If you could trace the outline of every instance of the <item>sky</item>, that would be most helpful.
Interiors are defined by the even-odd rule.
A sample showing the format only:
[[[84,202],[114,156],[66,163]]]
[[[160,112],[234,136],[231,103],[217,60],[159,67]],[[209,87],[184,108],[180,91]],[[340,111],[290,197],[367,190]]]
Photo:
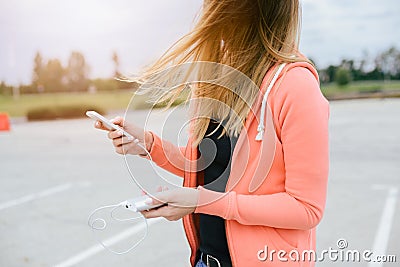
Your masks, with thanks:
[[[202,0],[148,0],[144,1],[132,0],[17,0],[10,1],[0,0],[0,80],[13,85],[31,82],[34,56],[38,50],[45,59],[58,58],[65,66],[72,51],[79,51],[83,53],[90,67],[90,77],[112,77],[114,69],[112,55],[115,50],[119,56],[123,74],[133,74],[157,58],[180,37],[191,29],[202,4]],[[372,57],[391,46],[400,47],[400,0],[301,0],[303,14],[300,49],[306,55],[314,60],[321,69],[331,64],[337,64],[344,58],[359,59],[365,55]]]

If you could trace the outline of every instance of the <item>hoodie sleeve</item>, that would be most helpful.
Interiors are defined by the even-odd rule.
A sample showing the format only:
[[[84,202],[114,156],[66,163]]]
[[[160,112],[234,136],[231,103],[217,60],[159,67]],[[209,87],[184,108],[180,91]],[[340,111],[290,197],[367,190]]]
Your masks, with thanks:
[[[228,220],[235,220],[242,224],[249,225],[262,225],[279,228],[294,229],[310,229],[316,226],[321,220],[325,204],[329,164],[328,133],[329,104],[322,94],[315,76],[306,68],[295,67],[289,70],[284,76],[278,89],[274,94],[273,106],[275,119],[283,149],[285,172],[285,191],[266,195],[245,195],[234,192],[222,193],[214,192],[199,186],[199,201],[195,212],[216,215]]]
[[[178,176],[182,177],[184,176],[185,156],[185,147],[180,147],[176,146],[168,141],[162,139],[157,135],[150,131],[153,137],[153,141],[152,145],[150,149],[150,156],[152,157],[146,156],[141,156],[144,158],[150,159],[154,162],[160,167]]]

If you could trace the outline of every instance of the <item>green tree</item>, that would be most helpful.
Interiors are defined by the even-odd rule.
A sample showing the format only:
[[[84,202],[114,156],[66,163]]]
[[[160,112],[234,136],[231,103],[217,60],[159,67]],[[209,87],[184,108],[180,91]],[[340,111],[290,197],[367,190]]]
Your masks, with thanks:
[[[400,52],[397,48],[393,47],[390,47],[389,49],[385,51],[378,55],[375,61],[376,65],[376,68],[381,71],[382,71],[385,80],[390,80],[393,76],[393,78],[397,77],[400,73]]]
[[[12,95],[13,91],[13,87],[8,85],[3,81],[1,81],[0,84],[0,94],[3,95]]]
[[[332,65],[331,65],[326,69],[326,73],[329,78],[328,80],[329,82],[333,82],[335,78],[335,74],[337,70],[337,67]]]
[[[64,80],[65,70],[62,65],[58,59],[50,59],[47,63],[44,74],[44,87],[47,92],[53,92],[64,91],[65,89]]]
[[[339,86],[343,87],[348,84],[350,83],[351,79],[351,72],[347,69],[343,67],[341,67],[337,69],[335,75],[335,81]]]
[[[45,78],[44,76],[45,68],[43,61],[43,59],[40,53],[41,52],[37,52],[34,59],[34,65],[32,82],[32,86],[40,91],[42,91],[44,85],[43,85]]]
[[[120,65],[118,54],[114,51],[112,57],[112,59],[114,63],[114,77],[119,77],[121,76],[120,73],[119,69]]]
[[[67,72],[67,76],[68,86],[70,90],[77,91],[83,91],[87,89],[89,83],[88,78],[89,68],[87,64],[86,63],[84,56],[79,52],[75,51],[71,53],[68,63]]]

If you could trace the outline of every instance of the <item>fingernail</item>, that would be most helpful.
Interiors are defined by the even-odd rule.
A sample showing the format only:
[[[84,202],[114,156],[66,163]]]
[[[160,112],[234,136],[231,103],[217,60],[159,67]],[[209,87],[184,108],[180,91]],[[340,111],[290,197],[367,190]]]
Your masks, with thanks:
[[[100,123],[98,121],[94,124],[98,127],[100,126]]]
[[[131,141],[135,139],[131,136],[130,136],[126,138],[128,139],[126,140]]]
[[[122,131],[117,131],[118,135],[121,135],[119,136],[123,135],[123,132]]]
[[[151,198],[145,200],[145,204],[152,204],[153,203],[153,199]]]

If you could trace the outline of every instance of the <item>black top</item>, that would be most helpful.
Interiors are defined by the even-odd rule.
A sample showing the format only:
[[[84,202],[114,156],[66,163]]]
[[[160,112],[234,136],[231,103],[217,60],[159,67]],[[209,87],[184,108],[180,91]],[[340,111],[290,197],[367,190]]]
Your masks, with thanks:
[[[218,123],[211,120],[205,136],[199,145],[199,150],[201,157],[199,163],[199,171],[204,170],[204,187],[207,189],[219,192],[225,192],[226,184],[230,173],[231,165],[231,158],[233,150],[237,140],[237,137],[230,137],[226,134],[219,138],[222,132],[222,125],[216,130]],[[208,254],[224,262],[231,263],[229,251],[227,243],[225,228],[225,222],[223,218],[216,216],[205,214],[200,214],[200,251],[206,254]]]

